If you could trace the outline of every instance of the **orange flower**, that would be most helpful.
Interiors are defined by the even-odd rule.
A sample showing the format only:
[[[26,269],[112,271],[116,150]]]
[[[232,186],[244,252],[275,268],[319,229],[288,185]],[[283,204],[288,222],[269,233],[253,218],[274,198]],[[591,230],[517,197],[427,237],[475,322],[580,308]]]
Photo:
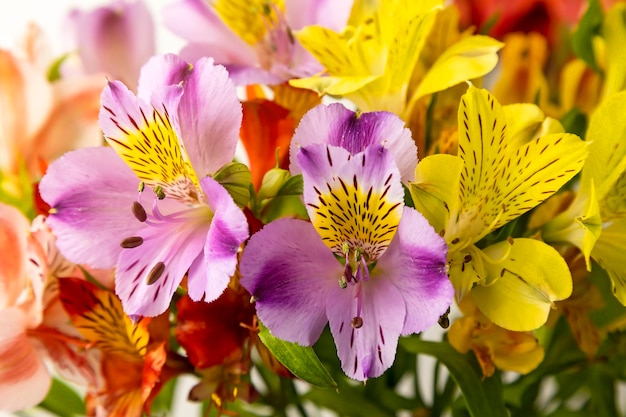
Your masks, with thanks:
[[[124,314],[120,300],[110,291],[102,289],[87,281],[73,278],[59,279],[61,301],[73,324],[87,343],[88,349],[100,352],[100,367],[97,371],[101,382],[89,388],[87,399],[88,416],[103,413],[112,417],[124,417],[141,416],[144,411],[149,414],[151,402],[164,382],[163,370],[167,359],[166,342],[159,337],[153,338],[148,328],[151,318],[144,318],[135,323]],[[167,376],[172,378],[177,372],[168,372]]]
[[[464,297],[459,306],[465,315],[453,323],[448,333],[449,342],[455,349],[462,353],[473,350],[482,369],[484,377],[492,376],[496,367],[502,370],[512,371],[525,374],[536,368],[542,362],[544,355],[543,348],[531,332],[517,332],[504,329],[494,324],[486,318],[474,304],[470,294]]]

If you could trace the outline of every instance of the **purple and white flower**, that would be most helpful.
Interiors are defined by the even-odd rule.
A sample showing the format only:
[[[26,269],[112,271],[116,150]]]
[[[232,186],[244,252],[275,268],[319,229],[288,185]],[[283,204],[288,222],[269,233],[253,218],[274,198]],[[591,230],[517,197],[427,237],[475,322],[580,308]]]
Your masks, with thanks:
[[[357,123],[345,129],[345,119],[336,118],[332,127],[322,127],[332,133],[324,137],[327,143],[315,143],[299,148],[295,159],[304,181],[304,199],[311,221],[283,219],[270,223],[252,237],[244,250],[240,266],[242,285],[255,297],[258,317],[276,337],[304,345],[315,344],[327,322],[334,338],[343,370],[348,376],[360,380],[380,376],[394,361],[399,336],[420,332],[435,324],[451,303],[454,291],[446,275],[446,244],[418,211],[405,206],[401,175],[391,150],[385,144],[388,137],[402,136],[402,123],[398,123],[399,131],[379,135],[380,128],[368,129],[372,136],[362,150],[354,152],[346,150],[354,144],[332,145],[341,139],[337,134],[360,137],[360,133],[354,131],[370,125]],[[327,110],[310,111],[303,120],[298,135],[313,134],[301,131],[309,124],[306,119]],[[391,116],[382,113],[374,116],[364,116],[385,125]]]
[[[211,59],[201,59],[191,66],[174,55],[154,57],[143,67],[137,97],[119,81],[110,82],[103,92],[99,122],[110,147],[87,148],[68,153],[50,166],[40,185],[42,197],[52,207],[48,223],[57,236],[58,249],[71,261],[99,268],[116,267],[116,292],[122,301],[125,310],[129,315],[154,316],[166,310],[176,289],[184,277],[188,275],[188,294],[194,300],[212,301],[222,293],[236,269],[238,250],[249,234],[246,219],[225,188],[209,176],[233,159],[242,115],[235,89],[223,67],[214,65]]]

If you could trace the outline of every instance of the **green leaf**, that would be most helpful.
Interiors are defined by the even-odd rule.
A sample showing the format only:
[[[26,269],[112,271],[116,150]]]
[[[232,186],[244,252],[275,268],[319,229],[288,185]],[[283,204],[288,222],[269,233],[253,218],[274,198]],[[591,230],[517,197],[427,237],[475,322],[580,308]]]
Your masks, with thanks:
[[[322,388],[337,388],[337,384],[320,361],[312,347],[303,346],[276,338],[270,332],[262,323],[259,323],[260,330],[259,337],[263,343],[286,368],[299,378],[315,386]]]
[[[481,370],[471,354],[462,355],[447,343],[426,341],[420,339],[416,337],[400,339],[400,343],[403,348],[412,353],[432,356],[445,365],[464,395],[468,410],[473,417],[504,417],[508,415],[502,398],[501,383],[499,379],[494,377],[483,379]]]
[[[616,395],[615,390],[616,382],[614,378],[611,374],[610,369],[598,363],[590,369],[590,379],[589,384],[592,415],[600,417],[619,416],[616,405]]]
[[[214,176],[215,180],[225,187],[237,205],[241,207],[245,207],[250,199],[250,193],[251,175],[248,167],[244,164],[236,162],[231,162],[220,169]]]
[[[39,407],[60,417],[68,417],[81,416],[85,414],[85,406],[83,401],[76,391],[57,379],[53,379],[51,388],[47,396],[41,404],[39,404]]]
[[[388,417],[391,413],[380,406],[378,402],[364,396],[360,390],[354,389],[357,387],[342,388],[341,393],[327,390],[313,389],[303,396],[305,399],[325,408],[331,409],[341,416],[362,417]]]
[[[593,38],[599,31],[603,20],[602,12],[599,0],[590,0],[587,10],[580,20],[578,27],[572,36],[572,48],[577,56],[590,66],[590,68],[597,72],[600,72],[593,50]]]

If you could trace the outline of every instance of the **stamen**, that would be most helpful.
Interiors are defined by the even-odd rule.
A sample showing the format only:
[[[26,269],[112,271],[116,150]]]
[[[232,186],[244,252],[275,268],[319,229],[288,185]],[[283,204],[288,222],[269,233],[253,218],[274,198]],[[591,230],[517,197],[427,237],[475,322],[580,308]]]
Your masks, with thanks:
[[[129,248],[135,248],[143,244],[143,238],[139,236],[132,236],[134,237],[129,237],[123,240],[120,244],[121,247],[126,249]]]
[[[351,319],[351,327],[357,329],[362,327],[363,325],[363,321],[362,317],[358,316],[355,317]]]
[[[363,256],[361,256],[360,261],[360,267],[363,271],[363,276],[365,281],[369,281],[369,277],[370,277],[369,273],[369,269],[365,260]]]
[[[165,264],[162,262],[158,262],[152,269],[148,275],[146,281],[147,285],[153,285],[161,276],[165,270]]]
[[[147,214],[145,210],[142,205],[138,201],[134,201],[132,205],[132,212],[134,216],[135,216],[137,220],[143,223],[147,220]]]

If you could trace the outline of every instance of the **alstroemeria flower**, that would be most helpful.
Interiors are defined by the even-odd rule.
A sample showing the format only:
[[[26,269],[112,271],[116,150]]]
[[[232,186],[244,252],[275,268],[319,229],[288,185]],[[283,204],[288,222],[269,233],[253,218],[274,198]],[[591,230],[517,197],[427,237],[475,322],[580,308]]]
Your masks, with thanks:
[[[304,178],[304,200],[312,222],[293,219],[283,219],[272,222],[250,239],[241,260],[242,285],[255,297],[258,317],[277,337],[304,345],[312,345],[319,337],[325,325],[329,322],[344,372],[350,377],[360,380],[379,376],[393,364],[399,336],[423,331],[435,323],[451,302],[453,291],[446,275],[446,245],[416,210],[404,206],[400,173],[389,149],[375,143],[354,154],[341,147],[322,144],[313,144],[300,149],[296,159]]]
[[[325,68],[325,74],[289,81],[292,86],[311,89],[320,93],[346,97],[354,102],[361,111],[385,110],[393,112],[408,120],[415,103],[422,97],[448,88],[463,81],[483,76],[494,68],[497,62],[497,52],[503,44],[490,38],[478,35],[462,37],[442,50],[438,50],[435,59],[428,55],[428,37],[436,21],[438,12],[443,6],[443,1],[381,0],[374,8],[363,4],[353,10],[348,26],[342,32],[315,25],[306,27],[296,33],[296,37],[302,44]],[[425,70],[419,66],[424,58],[433,65]]]
[[[309,25],[318,24],[336,30],[341,30],[346,23],[352,6],[352,0],[333,2],[326,0],[237,0],[220,0],[209,2],[202,0],[181,0],[166,8],[164,15],[165,24],[169,29],[191,42],[181,52],[181,56],[189,61],[204,56],[213,57],[216,62],[226,66],[233,80],[237,85],[252,84],[279,84],[291,78],[310,76],[322,70],[321,66],[302,46],[294,36],[292,32]]]
[[[241,109],[235,89],[223,67],[214,65],[210,59],[201,59],[191,66],[174,55],[154,57],[143,67],[137,98],[119,81],[110,82],[103,92],[100,123],[110,147],[90,148],[69,153],[51,165],[41,184],[41,194],[52,208],[48,222],[58,236],[58,246],[68,259],[100,268],[116,266],[116,290],[128,314],[154,316],[166,310],[177,287],[188,272],[188,293],[193,300],[213,301],[223,292],[235,270],[239,247],[248,236],[246,219],[225,188],[209,176],[233,158],[241,119]]]
[[[159,340],[150,333],[148,325],[156,319],[144,318],[135,323],[123,313],[120,301],[112,292],[98,287],[94,284],[85,280],[70,278],[59,279],[60,296],[63,307],[67,312],[72,324],[88,344],[86,349],[87,353],[97,351],[101,359],[94,367],[99,377],[96,384],[88,387],[88,407],[96,408],[112,417],[140,417],[144,411],[150,414],[150,404],[167,378],[163,372],[166,360],[166,341]]]
[[[462,98],[458,111],[459,129],[458,155],[433,155],[423,159],[417,167],[416,182],[409,186],[414,203],[449,243],[450,278],[455,288],[459,300],[470,291],[476,304],[493,323],[510,330],[521,331],[533,330],[543,325],[554,302],[568,297],[572,290],[571,275],[564,260],[555,249],[540,241],[526,238],[504,240],[479,250],[475,244],[485,236],[533,208],[555,193],[581,169],[587,155],[587,144],[574,135],[560,132],[558,122],[547,120],[535,131],[538,119],[544,120],[543,114],[534,105],[501,106],[488,91],[471,86]]]
[[[116,0],[108,5],[88,11],[75,9],[70,12],[69,19],[78,50],[84,69],[89,74],[103,72],[109,77],[123,82],[132,89],[136,88],[141,68],[155,52],[155,42],[154,27],[150,13],[145,3],[141,1]]]
[[[626,269],[623,259],[623,254],[626,249],[626,146],[624,146],[624,133],[626,129],[626,123],[620,116],[626,109],[626,90],[609,96],[595,111],[590,119],[586,137],[589,142],[589,156],[582,170],[580,187],[569,201],[561,198],[560,207],[548,207],[534,216],[534,225],[541,228],[543,238],[550,243],[567,243],[578,247],[583,253],[587,263],[587,268],[591,271],[591,258],[606,270],[611,280],[614,294],[621,303],[626,305]]]

